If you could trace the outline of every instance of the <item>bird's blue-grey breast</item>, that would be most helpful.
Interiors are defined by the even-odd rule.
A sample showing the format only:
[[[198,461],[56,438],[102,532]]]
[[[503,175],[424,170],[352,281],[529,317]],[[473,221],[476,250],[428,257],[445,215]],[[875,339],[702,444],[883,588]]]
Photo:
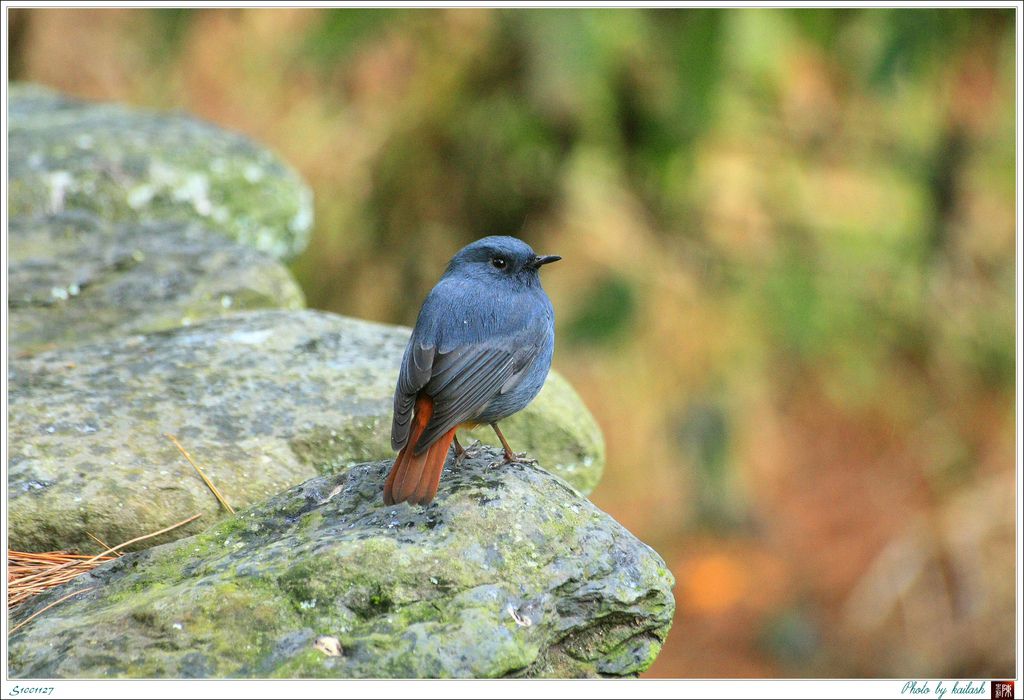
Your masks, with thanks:
[[[540,283],[539,268],[558,256],[538,257],[526,243],[508,236],[492,236],[477,241],[460,250],[452,259],[441,279],[425,299],[403,358],[395,394],[392,439],[394,450],[402,449],[408,440],[414,404],[421,391],[433,398],[433,415],[413,449],[418,454],[454,427],[466,422],[494,423],[521,410],[538,394],[550,369],[554,347],[554,309]]]

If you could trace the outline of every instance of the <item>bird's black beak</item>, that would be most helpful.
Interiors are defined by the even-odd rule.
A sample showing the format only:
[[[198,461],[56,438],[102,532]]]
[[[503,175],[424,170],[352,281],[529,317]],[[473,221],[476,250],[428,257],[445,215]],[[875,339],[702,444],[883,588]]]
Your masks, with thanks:
[[[561,256],[555,255],[548,255],[544,256],[537,256],[533,262],[533,267],[538,270],[541,266],[561,260]]]

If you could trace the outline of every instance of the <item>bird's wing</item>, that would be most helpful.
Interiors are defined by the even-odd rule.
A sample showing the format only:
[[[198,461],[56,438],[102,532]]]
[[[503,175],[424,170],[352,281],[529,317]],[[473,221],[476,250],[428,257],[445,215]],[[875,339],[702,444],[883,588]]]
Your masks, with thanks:
[[[437,347],[432,343],[421,341],[414,332],[406,349],[401,365],[394,398],[392,433],[392,448],[399,451],[409,439],[414,404],[417,394],[429,382]]]
[[[456,347],[451,352],[435,354],[430,379],[422,389],[434,400],[434,409],[429,424],[413,450],[420,451],[454,427],[478,415],[481,409],[496,396],[515,384],[539,353],[543,342],[543,327],[534,326],[515,334],[487,342]]]

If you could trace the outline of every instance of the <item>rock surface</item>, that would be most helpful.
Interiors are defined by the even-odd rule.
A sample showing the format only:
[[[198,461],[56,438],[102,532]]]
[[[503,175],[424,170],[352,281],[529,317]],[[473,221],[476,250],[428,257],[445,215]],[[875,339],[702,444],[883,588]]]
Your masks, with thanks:
[[[9,367],[9,547],[29,551],[63,549],[95,551],[89,532],[111,545],[158,530],[198,512],[217,513],[217,501],[165,434],[174,434],[234,507],[252,504],[319,474],[340,471],[357,462],[394,456],[389,444],[392,392],[409,330],[311,311],[246,311],[185,328],[12,358]],[[501,424],[513,447],[543,461],[553,471],[586,493],[597,483],[603,464],[603,441],[592,416],[565,381],[554,374],[531,407]],[[164,535],[163,542],[200,530],[198,523]]]
[[[652,663],[672,623],[672,578],[659,556],[559,479],[532,465],[489,466],[501,453],[491,449],[445,472],[437,500],[427,508],[382,506],[379,488],[390,462],[357,465],[343,473],[317,477],[194,537],[126,556],[20,607],[11,621],[14,625],[69,593],[91,589],[54,606],[18,630],[9,640],[9,667],[12,677],[381,677],[624,676],[638,673]]]
[[[294,172],[266,150],[245,138],[183,115],[155,113],[114,104],[81,102],[36,85],[12,84],[8,91],[9,218],[78,209],[91,212],[107,222],[202,221],[205,227],[279,258],[294,255],[304,248],[312,222],[312,195]]]
[[[286,268],[273,259],[195,224],[171,223],[142,223],[109,225],[82,211],[64,214],[14,218],[9,225],[9,348],[18,353],[30,353],[43,349],[171,328],[248,309],[269,308],[299,309],[304,305],[302,293]]]

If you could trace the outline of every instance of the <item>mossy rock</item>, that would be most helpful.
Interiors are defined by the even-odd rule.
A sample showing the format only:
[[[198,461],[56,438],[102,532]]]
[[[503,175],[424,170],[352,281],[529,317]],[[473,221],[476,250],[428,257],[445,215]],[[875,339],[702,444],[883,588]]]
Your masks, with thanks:
[[[8,92],[9,218],[76,210],[90,211],[106,222],[164,222],[172,220],[194,222],[278,258],[294,256],[305,247],[312,224],[312,194],[296,174],[271,153],[244,137],[181,114],[164,114],[108,103],[92,103],[66,97],[36,85],[12,84]]]
[[[174,434],[234,507],[245,507],[319,474],[339,472],[358,462],[392,457],[390,430],[393,388],[409,330],[312,311],[252,311],[172,330],[14,357],[9,364],[8,546],[24,551],[96,550],[91,534],[112,545],[163,528],[195,513],[219,513],[216,499],[165,434]],[[501,424],[513,447],[539,459],[581,491],[588,492],[599,479],[604,459],[602,437],[592,417],[568,383],[553,373],[538,399],[526,411]],[[201,525],[197,523],[144,544],[151,545],[197,532]]]
[[[635,675],[651,665],[668,633],[674,608],[673,578],[659,556],[563,481],[534,465],[519,463],[495,467],[501,452],[488,448],[456,469],[446,468],[437,499],[427,508],[382,505],[379,488],[390,465],[388,460],[354,466],[343,473],[317,477],[190,538],[125,556],[17,608],[11,618],[14,625],[68,594],[81,592],[43,612],[9,637],[9,666],[11,677],[343,677],[578,677]]]
[[[304,306],[303,294],[287,269],[276,260],[196,224],[176,223],[143,223],[107,225],[86,212],[67,212],[55,215],[14,218],[9,225],[9,349],[21,354],[138,333],[164,330],[250,309],[271,308],[298,309]]]

